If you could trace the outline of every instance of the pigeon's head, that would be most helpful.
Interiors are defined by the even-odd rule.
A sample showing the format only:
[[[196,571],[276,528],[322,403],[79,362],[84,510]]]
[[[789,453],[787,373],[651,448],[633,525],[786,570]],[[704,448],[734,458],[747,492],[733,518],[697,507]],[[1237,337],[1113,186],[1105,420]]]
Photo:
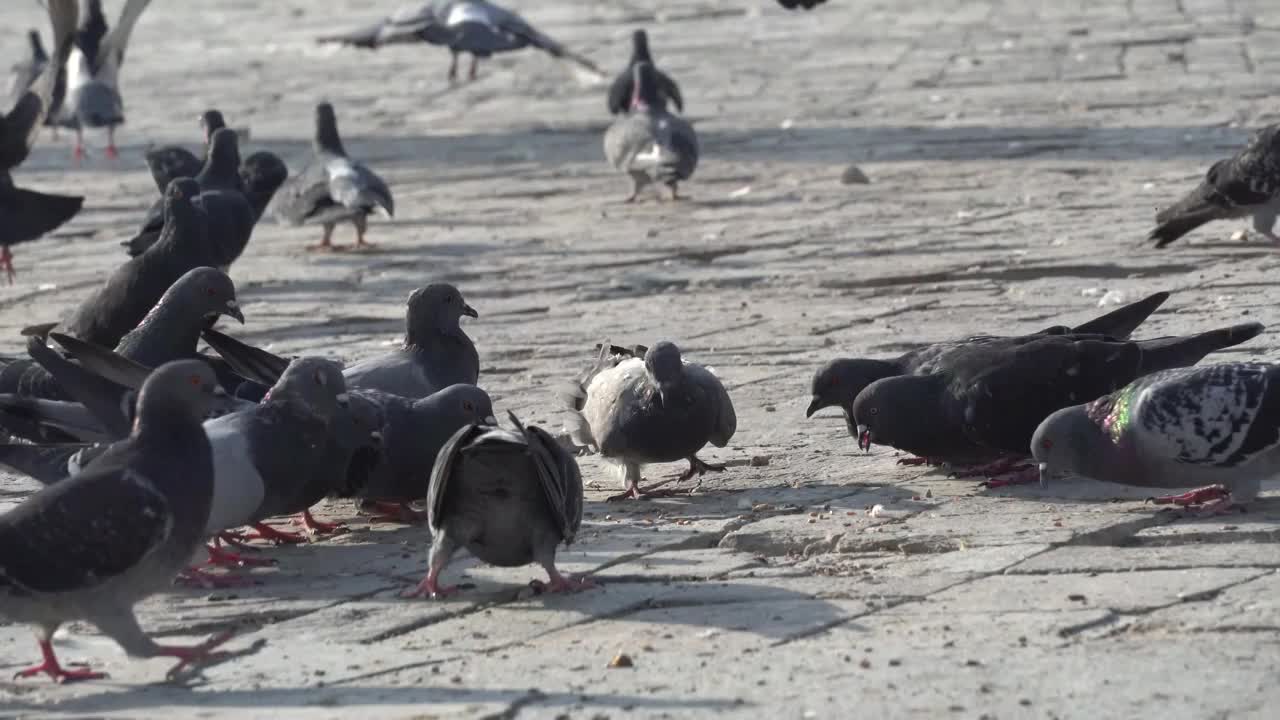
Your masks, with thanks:
[[[144,428],[154,422],[158,429],[170,424],[177,418],[184,418],[197,423],[202,421],[213,407],[226,395],[218,383],[216,375],[208,364],[199,360],[179,360],[164,364],[153,370],[143,383],[138,396],[135,428]]]
[[[431,403],[440,410],[441,415],[448,418],[451,432],[460,427],[471,425],[497,425],[490,396],[482,389],[476,386],[467,384],[454,384],[430,396]]]
[[[202,113],[199,120],[199,124],[203,132],[206,145],[211,144],[212,134],[226,126],[224,118],[220,111],[213,109],[209,109]]]
[[[210,267],[200,267],[189,271],[173,284],[162,299],[161,304],[171,301],[198,311],[200,316],[216,320],[219,315],[226,315],[234,318],[243,324],[244,317],[237,300],[235,284],[223,271]]]
[[[683,373],[683,362],[680,351],[676,345],[668,341],[660,341],[647,350],[644,357],[644,362],[647,373],[657,387],[664,404],[667,400],[667,393],[681,380]]]
[[[643,29],[637,29],[632,33],[633,55],[633,59],[637,60],[650,61],[651,59],[647,37],[647,32]]]
[[[418,336],[433,332],[453,333],[458,332],[460,317],[465,316],[475,318],[479,317],[477,311],[467,304],[459,290],[449,283],[434,283],[414,291],[408,298],[406,315],[408,344],[417,344]]]
[[[329,102],[321,102],[315,108],[315,114],[314,118],[315,126],[314,146],[317,151],[326,151],[345,156],[345,150],[342,144],[338,130],[335,110]]]
[[[1042,486],[1050,478],[1073,474],[1091,476],[1090,466],[1106,457],[1106,446],[1112,445],[1099,426],[1090,418],[1085,406],[1079,405],[1058,410],[1043,420],[1033,434],[1031,445],[1032,455],[1038,464]]]
[[[298,358],[291,362],[279,379],[263,399],[263,402],[271,401],[298,402],[309,408],[313,413],[322,417],[330,417],[337,409],[349,406],[350,400],[340,365],[332,360],[313,356]]]
[[[635,64],[632,69],[633,75],[633,88],[630,106],[630,111],[639,111],[649,109],[661,110],[665,108],[665,101],[661,92],[656,70],[651,63],[642,61]]]
[[[811,384],[812,400],[806,411],[806,417],[810,417],[819,410],[829,407],[839,407],[848,413],[857,395],[875,381],[898,374],[897,370],[891,363],[879,360],[855,358],[837,358],[827,362],[816,371]]]
[[[241,178],[245,188],[245,194],[255,208],[264,207],[278,188],[288,179],[288,168],[281,158],[272,152],[258,151],[243,160],[240,170]],[[260,206],[253,198],[261,197]]]
[[[911,444],[909,439],[918,436],[922,422],[937,414],[938,399],[930,376],[897,376],[874,381],[858,394],[852,404],[852,416],[857,428],[859,449],[869,451],[872,444],[900,447]]]
[[[163,211],[166,222],[170,217],[188,218],[193,208],[193,202],[200,193],[200,188],[197,182],[190,178],[178,178],[171,181],[167,187],[164,196]]]
[[[236,133],[232,128],[222,127],[212,132],[209,138],[209,161],[219,168],[228,169],[233,172],[237,171],[240,165],[240,159],[238,145],[238,138]]]
[[[47,54],[43,46],[41,36],[38,30],[34,29],[29,29],[28,35],[30,46],[33,56],[38,60],[47,60]]]

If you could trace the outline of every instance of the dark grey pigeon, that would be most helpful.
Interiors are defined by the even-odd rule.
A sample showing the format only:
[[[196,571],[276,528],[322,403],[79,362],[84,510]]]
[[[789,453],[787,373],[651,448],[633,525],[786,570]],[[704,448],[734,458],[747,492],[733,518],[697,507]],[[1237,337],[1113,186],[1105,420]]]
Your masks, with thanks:
[[[209,237],[207,214],[191,203],[200,190],[194,180],[183,179],[173,182],[166,191],[165,224],[160,240],[143,254],[126,262],[114,271],[102,287],[89,296],[60,327],[65,333],[105,347],[113,347],[146,316],[170,286],[189,270],[202,266],[217,267],[225,255],[217,246],[219,239]]]
[[[1193,365],[1210,353],[1239,344],[1262,333],[1263,325],[1250,323],[1193,335],[1138,341],[1114,341],[1088,336],[1062,335],[1038,337],[1016,347],[995,347],[958,356],[930,375],[890,377],[870,384],[855,400],[853,408],[860,447],[869,448],[872,443],[887,445],[939,462],[955,464],[996,463],[993,468],[981,468],[966,474],[1003,474],[1029,454],[1032,435],[1043,420],[1058,409],[1093,400],[1118,389],[1144,374]]]
[[[777,0],[778,4],[784,8],[790,10],[800,9],[809,10],[817,6],[826,2],[826,0]]]
[[[133,604],[166,588],[201,543],[212,497],[214,477],[211,448],[200,423],[204,405],[218,388],[211,369],[197,361],[178,361],[159,368],[146,383],[139,399],[138,419],[130,438],[114,452],[102,455],[75,476],[37,492],[16,509],[0,517],[0,615],[11,621],[36,626],[44,662],[17,674],[21,678],[43,673],[58,681],[98,678],[104,675],[84,668],[66,669],[58,663],[52,644],[53,633],[64,623],[78,620],[92,623],[134,657],[170,656],[180,660],[171,672],[209,657],[213,648],[231,637],[228,632],[195,647],[159,645],[145,634],[134,617]]]
[[[654,491],[667,480],[643,490],[639,487],[642,464],[687,460],[691,467],[676,480],[681,481],[710,470],[723,470],[724,466],[708,464],[695,456],[707,443],[724,448],[736,431],[736,416],[733,405],[719,377],[710,368],[684,361],[677,346],[664,340],[651,347],[643,358],[609,354],[610,343],[605,342],[598,361],[570,388],[564,399],[575,414],[572,435],[586,446],[598,448],[602,456],[618,464],[627,490],[609,500],[671,494],[672,490]]]
[[[696,134],[691,124],[668,111],[656,70],[647,61],[633,65],[633,92],[629,102],[629,113],[614,120],[604,135],[604,153],[611,166],[629,175],[632,181],[632,192],[625,202],[635,202],[640,191],[650,184],[667,185],[673,200],[678,199],[678,183],[691,177],[698,162],[699,146]]]
[[[601,76],[603,72],[587,58],[573,52],[533,27],[517,14],[484,0],[433,0],[406,4],[381,21],[354,31],[318,38],[319,43],[332,42],[369,49],[374,49],[391,44],[424,42],[449,48],[452,57],[447,77],[451,83],[457,81],[457,60],[460,53],[470,53],[472,57],[468,80],[476,80],[478,60],[500,53],[530,47],[539,48],[557,58],[566,58]]]
[[[1094,401],[1058,410],[1041,423],[1031,439],[1031,451],[1039,466],[1041,481],[1053,475],[1072,474],[1105,481],[1147,487],[1203,487],[1185,494],[1152,499],[1159,504],[1204,505],[1205,513],[1212,514],[1254,501],[1264,481],[1280,476],[1280,365],[1257,363],[1224,363],[1201,367],[1175,369],[1141,377],[1119,390]]]
[[[647,35],[644,29],[638,29],[633,32],[632,41],[632,53],[626,68],[616,76],[610,87],[607,99],[607,106],[610,113],[615,115],[630,112],[634,90],[634,66],[641,62],[646,62],[655,66],[654,73],[660,96],[674,104],[678,111],[683,112],[683,102],[678,85],[666,74],[657,68],[650,52]]]
[[[221,128],[226,127],[224,116],[216,109],[210,109],[201,114],[199,121],[203,136],[203,147],[200,158],[182,146],[172,145],[149,149],[144,155],[146,163],[158,190],[162,194],[170,182],[181,177],[195,177],[201,170],[206,162],[212,133]]]
[[[351,222],[356,228],[356,250],[370,245],[365,240],[368,215],[377,213],[389,218],[394,215],[394,202],[387,184],[365,165],[349,158],[339,136],[334,108],[328,103],[320,103],[315,110],[314,158],[303,170],[280,189],[272,206],[274,215],[280,220],[291,225],[318,224],[324,229],[320,245],[309,246],[309,250],[333,250],[346,248],[332,245],[331,238],[335,225],[341,222]]]
[[[1243,149],[1232,157],[1215,162],[1199,185],[1175,204],[1160,211],[1156,216],[1157,227],[1150,232],[1148,239],[1155,240],[1155,247],[1162,248],[1202,225],[1215,220],[1252,217],[1254,230],[1275,243],[1280,241],[1273,229],[1280,207],[1280,124],[1266,126],[1253,135]]]
[[[583,484],[576,460],[540,427],[523,425],[513,414],[509,414],[514,431],[487,425],[469,425],[458,430],[442,449],[429,479],[429,520],[432,536],[428,575],[406,596],[440,597],[457,591],[456,587],[439,585],[440,575],[457,549],[464,548],[484,562],[509,568],[536,562],[547,571],[550,582],[543,587],[552,592],[579,590],[594,585],[588,580],[565,577],[556,569],[555,556],[559,543],[571,544],[582,523]]]
[[[116,126],[124,123],[123,103],[119,85],[119,76],[129,38],[138,19],[151,0],[126,0],[118,20],[109,31],[100,0],[85,0],[86,14],[75,36],[74,47],[68,60],[65,90],[67,95],[61,105],[60,124],[76,129],[74,160],[78,163],[84,158],[83,133],[84,128],[106,128],[108,136],[107,158],[118,157],[114,136]]]
[[[330,534],[344,529],[343,524],[322,522],[312,515],[311,508],[325,498],[353,498],[363,492],[375,473],[384,463],[384,428],[386,424],[383,408],[376,402],[357,393],[350,393],[347,406],[338,408],[331,419],[325,456],[333,458],[332,466],[307,478],[286,514],[299,513],[297,521],[311,535]]]
[[[1114,310],[1076,327],[1054,326],[1024,336],[995,336],[983,335],[922,346],[893,359],[849,358],[834,358],[819,368],[811,383],[812,400],[806,411],[806,418],[827,407],[838,407],[842,410],[851,436],[857,436],[852,416],[852,404],[859,393],[874,381],[893,376],[928,374],[946,363],[944,357],[994,345],[1016,345],[1036,336],[1067,334],[1095,334],[1117,339],[1127,339],[1138,326],[1169,298],[1169,292],[1158,292],[1138,301]]]
[[[478,354],[473,343],[459,325],[460,316],[478,317],[478,313],[466,303],[457,288],[447,283],[435,283],[414,291],[409,297],[407,305],[405,343],[400,349],[349,365],[343,373],[349,388],[367,390],[377,390],[409,398],[422,398],[455,383],[476,384],[479,372]],[[230,365],[247,378],[266,384],[273,380],[272,371],[286,361],[220,333],[206,331],[205,339]]]
[[[25,161],[55,102],[56,82],[70,51],[78,14],[76,0],[60,0],[47,5],[55,38],[60,38],[55,47],[54,57],[46,63],[30,84],[19,92],[7,114],[0,114],[0,269],[4,270],[11,285],[15,276],[11,246],[38,239],[71,219],[81,209],[83,197],[47,194],[17,187],[10,174]]]
[[[384,461],[375,469],[359,496],[375,503],[382,512],[381,519],[399,521],[418,519],[408,504],[427,497],[427,482],[439,451],[460,427],[473,424],[496,424],[491,399],[485,391],[470,384],[455,384],[421,399],[413,399],[377,391],[353,391],[353,397],[359,396],[375,403],[380,409],[384,418],[382,430]]]

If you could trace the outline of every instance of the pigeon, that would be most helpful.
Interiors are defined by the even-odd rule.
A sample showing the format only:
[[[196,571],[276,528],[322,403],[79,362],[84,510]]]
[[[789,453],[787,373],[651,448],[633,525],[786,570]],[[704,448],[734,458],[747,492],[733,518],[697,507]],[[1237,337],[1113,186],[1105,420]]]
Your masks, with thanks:
[[[382,21],[354,31],[317,38],[320,43],[336,43],[373,50],[387,44],[424,42],[448,47],[452,55],[447,78],[451,84],[457,81],[458,56],[464,52],[473,55],[468,80],[476,80],[478,61],[498,53],[517,50],[531,46],[541,49],[555,57],[569,59],[599,76],[605,75],[592,61],[570,50],[533,27],[516,13],[484,0],[432,0],[406,4]]]
[[[1160,211],[1156,216],[1157,227],[1149,233],[1148,240],[1155,240],[1155,248],[1163,248],[1189,232],[1211,221],[1252,216],[1254,230],[1274,242],[1280,242],[1280,238],[1272,230],[1280,210],[1280,123],[1263,128],[1254,134],[1243,149],[1232,157],[1217,161],[1212,165],[1199,185],[1175,204]]]
[[[323,102],[315,108],[315,136],[313,142],[314,157],[310,164],[281,188],[272,207],[273,215],[289,225],[320,224],[324,230],[320,244],[309,246],[308,250],[330,251],[347,249],[330,243],[335,224],[350,221],[356,228],[356,249],[363,249],[371,245],[365,241],[368,214],[378,213],[388,218],[394,216],[394,203],[390,190],[381,178],[364,165],[349,158],[339,136],[333,106]]]
[[[43,663],[17,673],[19,678],[43,674],[59,682],[105,677],[87,668],[62,668],[51,643],[54,632],[67,621],[89,621],[134,657],[169,656],[180,660],[170,673],[211,656],[213,649],[231,637],[228,632],[194,647],[156,644],[139,626],[132,607],[145,597],[165,589],[201,543],[213,493],[214,475],[210,444],[200,425],[203,402],[219,389],[211,370],[200,361],[177,361],[158,368],[142,388],[136,425],[128,439],[65,481],[46,487],[0,518],[0,615],[10,621],[36,626]]]
[[[610,87],[607,99],[607,106],[610,113],[616,115],[629,112],[634,94],[634,67],[639,63],[644,62],[655,65],[650,53],[646,31],[638,28],[632,35],[632,54],[627,66],[614,80]],[[683,113],[684,109],[681,95],[678,85],[667,75],[655,67],[654,72],[659,94],[664,100],[673,103],[679,112]]]
[[[1069,333],[1102,335],[1117,339],[1127,339],[1138,326],[1169,298],[1169,292],[1158,292],[1138,301],[1109,312],[1077,327],[1053,326],[1026,336],[1001,337],[984,335],[928,345],[910,351],[894,359],[884,360],[864,358],[837,358],[829,361],[818,369],[811,383],[812,400],[806,411],[806,417],[811,417],[819,410],[829,407],[840,407],[851,435],[857,437],[852,415],[853,400],[872,382],[886,377],[927,374],[934,371],[946,356],[978,346],[1021,343],[1028,337]]]
[[[1204,505],[1203,511],[1212,515],[1255,500],[1263,480],[1278,476],[1280,466],[1280,365],[1261,363],[1224,363],[1198,367],[1173,369],[1141,377],[1118,390],[1091,402],[1061,409],[1046,417],[1033,434],[1030,447],[1043,483],[1047,477],[1069,473],[1104,481],[1151,487],[1201,487],[1185,494],[1153,498],[1157,504]]]
[[[357,393],[350,393],[348,406],[339,408],[331,419],[326,453],[333,452],[332,468],[326,464],[320,472],[311,473],[284,514],[299,513],[298,523],[311,535],[330,534],[344,529],[343,524],[320,522],[311,513],[311,508],[325,498],[352,498],[362,493],[384,462],[384,429],[387,424],[382,406],[372,400]],[[342,472],[332,472],[336,468]],[[424,472],[429,476],[429,468]]]
[[[226,126],[224,117],[218,109],[209,109],[202,113],[199,119],[199,124],[203,132],[204,158],[200,158],[182,146],[172,145],[149,149],[144,156],[146,163],[158,190],[162,194],[172,180],[183,177],[195,177],[202,169],[207,159],[207,153],[212,134],[217,130]]]
[[[130,331],[134,329],[170,286],[189,270],[202,266],[217,267],[225,260],[227,251],[219,245],[222,239],[210,237],[207,213],[191,202],[200,192],[195,180],[184,178],[171,183],[165,194],[165,224],[159,240],[153,247],[117,268],[100,288],[82,302],[60,327],[64,333],[105,347],[113,347]]]
[[[583,486],[580,471],[574,458],[540,427],[524,425],[509,412],[514,431],[488,425],[470,424],[458,430],[442,448],[429,479],[429,524],[432,534],[428,574],[406,596],[442,597],[457,592],[457,587],[439,585],[439,577],[454,553],[463,547],[485,563],[512,568],[536,561],[545,569],[551,582],[541,587],[551,592],[573,591],[594,586],[591,581],[563,576],[555,565],[556,548],[561,542],[571,545],[581,525],[583,506]]]
[[[371,402],[380,409],[384,419],[382,430],[384,461],[376,468],[359,495],[372,503],[382,512],[377,519],[401,521],[418,519],[408,504],[427,497],[427,482],[439,451],[459,428],[473,424],[496,425],[491,400],[485,391],[473,385],[458,383],[420,399],[411,399],[378,391],[353,390],[351,395]]]
[[[662,341],[649,348],[643,357],[610,354],[611,344],[604,342],[596,363],[577,381],[568,387],[562,398],[574,413],[571,435],[585,446],[597,448],[601,455],[619,465],[626,490],[610,499],[654,497],[675,492],[656,490],[668,480],[641,491],[639,484],[642,464],[687,460],[691,466],[676,481],[725,468],[702,461],[695,454],[709,442],[723,449],[736,432],[736,414],[728,394],[719,378],[709,368],[682,360],[680,350],[672,342]]]
[[[634,202],[642,189],[651,183],[667,185],[673,200],[679,199],[677,185],[692,176],[697,164],[699,152],[698,141],[692,125],[682,118],[667,111],[656,69],[646,61],[633,65],[633,91],[629,104],[630,112],[616,119],[604,133],[604,149],[606,157],[611,166],[628,174],[632,178],[633,190],[626,202]]]
[[[47,62],[28,87],[22,89],[8,114],[0,114],[0,269],[4,270],[11,285],[16,275],[11,246],[37,239],[65,223],[79,213],[84,197],[48,194],[17,187],[10,173],[25,161],[54,103],[57,77],[69,54],[78,11],[75,0],[58,0],[47,5],[55,38],[59,38],[53,59]]]
[[[788,10],[794,10],[798,8],[809,10],[827,1],[825,0],[777,0],[779,5]]]
[[[999,474],[1012,470],[1012,460],[1029,454],[1032,434],[1043,419],[1058,409],[1095,399],[1148,373],[1193,365],[1210,353],[1239,344],[1262,333],[1263,325],[1248,323],[1189,336],[1118,342],[1097,336],[1057,335],[1030,337],[1016,346],[993,347],[958,355],[931,374],[885,378],[872,383],[854,400],[853,409],[861,449],[875,443],[887,445],[939,462],[955,464],[995,463],[972,474]]]
[[[151,0],[127,0],[114,27],[109,30],[100,0],[85,0],[86,14],[75,36],[74,46],[67,64],[66,93],[58,120],[61,125],[74,128],[76,135],[74,158],[77,164],[85,157],[83,142],[83,129],[106,127],[108,136],[107,158],[119,157],[114,138],[115,127],[124,123],[123,103],[119,85],[119,73],[132,29]]]
[[[476,384],[479,374],[479,358],[474,344],[459,325],[460,316],[478,317],[478,313],[466,303],[457,288],[447,283],[434,283],[411,292],[407,303],[405,340],[403,346],[387,354],[373,357],[348,366],[343,373],[348,386],[354,389],[377,390],[413,399],[424,397],[455,383]],[[287,361],[215,331],[205,331],[204,338],[242,376],[269,386]]]

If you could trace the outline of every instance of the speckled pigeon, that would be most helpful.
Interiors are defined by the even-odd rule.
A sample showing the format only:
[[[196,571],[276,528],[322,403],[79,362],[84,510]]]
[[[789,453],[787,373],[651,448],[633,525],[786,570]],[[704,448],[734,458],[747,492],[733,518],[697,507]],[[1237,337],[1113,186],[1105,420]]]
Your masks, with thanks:
[[[588,580],[566,577],[559,572],[554,561],[558,544],[573,542],[582,520],[583,486],[576,460],[539,426],[524,426],[513,414],[509,414],[514,431],[487,425],[468,425],[458,430],[441,451],[430,477],[429,520],[432,536],[428,575],[406,596],[440,597],[457,591],[456,587],[439,585],[440,575],[457,549],[465,548],[483,562],[509,568],[536,562],[547,571],[550,582],[544,587],[551,592],[578,590],[594,585]]]
[[[678,85],[665,73],[658,69],[651,55],[646,30],[636,29],[632,36],[632,53],[626,68],[616,76],[610,87],[607,99],[607,106],[610,113],[615,115],[630,112],[634,92],[634,68],[638,63],[645,62],[654,66],[654,75],[660,96],[666,101],[670,101],[682,114],[684,109],[681,95]]]
[[[710,368],[683,360],[677,346],[665,340],[650,347],[643,358],[609,353],[613,346],[604,341],[598,361],[577,381],[571,384],[562,398],[574,413],[571,435],[584,446],[597,448],[602,456],[618,465],[627,490],[609,500],[658,496],[676,491],[656,489],[670,481],[663,481],[643,490],[639,487],[642,464],[688,460],[690,468],[674,480],[681,481],[710,470],[724,470],[724,466],[712,465],[697,458],[696,453],[708,443],[724,448],[736,431],[736,413],[722,382]]]
[[[673,200],[678,199],[678,183],[691,177],[697,165],[699,154],[699,145],[695,131],[689,122],[668,111],[656,71],[650,63],[640,62],[633,66],[633,92],[629,102],[629,113],[616,118],[604,134],[604,150],[606,158],[612,167],[629,175],[634,187],[626,202],[635,202],[640,191],[650,184],[667,185]]]
[[[1159,504],[1191,505],[1209,502],[1204,509],[1211,514],[1253,501],[1264,481],[1280,476],[1280,365],[1259,363],[1223,363],[1200,367],[1176,369],[1144,376],[1117,391],[1089,403],[1061,409],[1042,421],[1032,439],[1031,448],[1043,480],[1050,476],[1069,473],[1105,481],[1148,487],[1183,487],[1206,486],[1184,494],[1152,499]]]
[[[37,492],[17,508],[0,517],[0,617],[37,627],[43,663],[18,673],[21,678],[43,673],[58,681],[100,678],[102,673],[59,665],[51,641],[56,628],[69,621],[89,621],[134,657],[170,656],[180,659],[174,670],[209,657],[213,648],[230,638],[229,632],[193,647],[156,644],[139,626],[132,605],[166,588],[201,543],[210,508],[214,478],[211,447],[200,423],[204,403],[218,388],[211,369],[198,361],[179,361],[160,367],[147,382],[140,396],[138,419],[129,440],[95,460],[78,475]]]

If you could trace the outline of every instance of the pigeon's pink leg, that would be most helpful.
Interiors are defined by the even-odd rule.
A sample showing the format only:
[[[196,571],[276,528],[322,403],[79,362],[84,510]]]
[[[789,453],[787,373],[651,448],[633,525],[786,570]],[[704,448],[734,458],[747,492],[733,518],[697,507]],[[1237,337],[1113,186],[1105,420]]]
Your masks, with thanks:
[[[582,577],[578,578],[563,576],[554,565],[547,568],[550,582],[546,583],[536,580],[530,582],[530,586],[539,592],[551,593],[570,592],[576,592],[597,587],[596,583],[588,578]]]
[[[234,636],[234,631],[226,631],[209,639],[205,642],[194,646],[180,646],[158,645],[155,656],[175,657],[180,661],[168,671],[168,675],[172,676],[188,665],[194,663],[218,658],[224,654],[211,652],[215,648],[230,640]]]
[[[1196,489],[1182,494],[1148,498],[1147,501],[1157,505],[1172,504],[1184,507],[1203,504],[1202,513],[1206,515],[1213,515],[1222,513],[1232,508],[1236,504],[1231,500],[1229,491],[1224,485],[1214,485]]]
[[[919,466],[923,465],[930,466],[935,466],[940,465],[943,463],[932,458],[924,457],[907,457],[896,460],[898,465],[913,466]]]
[[[348,529],[341,523],[328,523],[320,521],[313,517],[309,509],[300,514],[299,518],[294,520],[294,524],[298,524],[304,527],[308,531],[315,534],[322,535],[344,532]]]
[[[0,269],[4,270],[7,276],[8,282],[10,285],[14,284],[16,273],[12,263],[13,256],[8,245],[5,245],[0,248]]]
[[[220,589],[250,586],[256,584],[252,579],[237,575],[216,575],[195,567],[188,567],[180,572],[174,582],[181,586],[205,589]]]
[[[411,590],[402,593],[401,598],[425,597],[433,599],[449,596],[460,591],[456,585],[439,585],[439,575],[443,568],[443,564],[438,567],[433,565],[420,583]]]
[[[956,471],[953,476],[957,478],[983,477],[992,478],[997,476],[1026,470],[1035,466],[1027,463],[1025,458],[1011,456],[1002,458],[990,463]]]
[[[213,543],[206,546],[208,554],[206,565],[210,565],[230,567],[269,566],[277,564],[274,559],[264,558],[249,558],[222,548],[222,538],[215,537]]]
[[[1006,477],[989,479],[980,484],[984,487],[995,488],[1039,483],[1040,476],[1038,467],[1025,465],[1015,469],[1011,472],[1005,473]]]
[[[426,513],[415,510],[406,502],[395,503],[397,502],[375,501],[371,503],[376,512],[369,517],[369,521],[375,523],[390,522],[404,524],[413,524],[422,522],[426,520]]]
[[[115,130],[114,126],[109,126],[107,131],[108,137],[108,144],[105,151],[105,155],[108,159],[117,160],[119,156],[117,148],[115,144],[114,135]]]
[[[16,672],[13,679],[32,677],[42,673],[47,675],[57,683],[65,683],[83,680],[101,679],[107,677],[107,673],[94,671],[86,668],[70,669],[63,668],[57,659],[50,640],[42,639],[39,643],[43,659],[42,664]]]
[[[245,539],[250,540],[256,539],[265,540],[278,544],[298,544],[307,542],[307,538],[301,534],[282,531],[264,523],[256,523],[252,526],[256,534],[245,535]]]

